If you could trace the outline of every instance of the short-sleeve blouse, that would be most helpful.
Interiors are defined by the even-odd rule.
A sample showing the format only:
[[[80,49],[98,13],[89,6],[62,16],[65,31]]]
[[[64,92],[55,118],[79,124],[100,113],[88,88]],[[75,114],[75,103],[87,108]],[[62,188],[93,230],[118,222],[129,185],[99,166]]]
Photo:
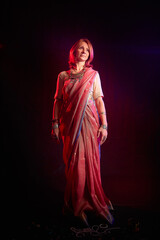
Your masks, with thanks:
[[[95,78],[95,79],[91,88],[90,94],[89,95],[89,99],[93,99],[94,100],[98,98],[99,97],[104,97],[104,95],[102,89],[100,77],[98,71]],[[65,80],[68,80],[69,79],[69,75],[68,75],[67,71],[62,71],[58,76],[57,81],[57,85],[56,92],[54,98],[57,99],[63,100],[63,96],[62,91]]]

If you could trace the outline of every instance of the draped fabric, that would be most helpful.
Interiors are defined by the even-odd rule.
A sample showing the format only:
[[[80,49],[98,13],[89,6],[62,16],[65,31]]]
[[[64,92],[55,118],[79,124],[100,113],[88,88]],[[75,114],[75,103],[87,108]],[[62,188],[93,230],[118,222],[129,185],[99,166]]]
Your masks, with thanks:
[[[109,211],[112,207],[111,203],[104,193],[101,182],[100,167],[100,156],[99,141],[97,138],[97,133],[99,126],[99,120],[97,110],[93,100],[88,97],[97,72],[91,68],[86,68],[83,78],[79,81],[73,81],[69,79],[64,82],[63,91],[63,103],[61,111],[60,124],[60,129],[63,142],[63,155],[65,166],[66,181],[65,197],[64,195],[65,206],[72,211],[75,216],[81,216],[85,211],[90,210],[104,217],[111,223],[113,219]]]

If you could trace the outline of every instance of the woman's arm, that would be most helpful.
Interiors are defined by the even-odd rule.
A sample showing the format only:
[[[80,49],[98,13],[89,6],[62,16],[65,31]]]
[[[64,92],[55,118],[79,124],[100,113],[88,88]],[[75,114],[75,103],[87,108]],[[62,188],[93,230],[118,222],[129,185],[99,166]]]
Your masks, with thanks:
[[[59,115],[62,103],[62,100],[56,99],[55,99],[53,108],[53,112],[52,125],[52,129],[51,134],[52,136],[57,138],[58,141],[60,141],[59,125]]]
[[[58,99],[55,99],[53,109],[53,118],[51,119],[57,119],[58,120],[59,119],[59,115],[62,103],[62,100]]]
[[[103,97],[97,97],[99,98],[95,99],[96,106],[100,117],[101,123],[101,125],[98,131],[97,136],[98,137],[100,137],[100,144],[102,145],[107,138],[108,132],[107,130],[108,126],[106,115],[106,111],[104,102],[102,98]]]
[[[52,136],[57,138],[59,142],[60,138],[59,129],[59,117],[62,104],[63,100],[62,99],[62,94],[63,82],[63,78],[64,72],[61,72],[58,76],[57,83],[57,87],[56,91],[54,104],[53,107],[53,112],[52,125],[52,129],[51,134]]]

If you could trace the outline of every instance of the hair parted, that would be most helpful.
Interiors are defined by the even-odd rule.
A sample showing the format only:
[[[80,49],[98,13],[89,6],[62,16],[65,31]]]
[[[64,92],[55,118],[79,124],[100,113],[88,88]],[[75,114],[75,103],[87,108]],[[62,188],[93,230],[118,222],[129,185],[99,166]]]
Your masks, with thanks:
[[[69,55],[69,59],[68,64],[69,62],[69,68],[76,68],[75,53],[75,52],[81,43],[82,42],[86,42],[88,44],[89,52],[89,56],[85,63],[85,66],[88,67],[92,67],[92,65],[90,63],[92,62],[94,55],[93,47],[90,41],[89,40],[84,38],[85,39],[81,39],[76,42],[72,47],[70,50]]]

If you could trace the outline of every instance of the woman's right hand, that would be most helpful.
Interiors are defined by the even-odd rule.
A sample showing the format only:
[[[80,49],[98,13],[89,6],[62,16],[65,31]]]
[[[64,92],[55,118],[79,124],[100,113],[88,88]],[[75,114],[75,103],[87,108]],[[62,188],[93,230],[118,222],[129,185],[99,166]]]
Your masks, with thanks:
[[[52,129],[51,134],[53,138],[57,140],[58,143],[60,143],[60,133],[59,128],[53,128],[52,126]]]

